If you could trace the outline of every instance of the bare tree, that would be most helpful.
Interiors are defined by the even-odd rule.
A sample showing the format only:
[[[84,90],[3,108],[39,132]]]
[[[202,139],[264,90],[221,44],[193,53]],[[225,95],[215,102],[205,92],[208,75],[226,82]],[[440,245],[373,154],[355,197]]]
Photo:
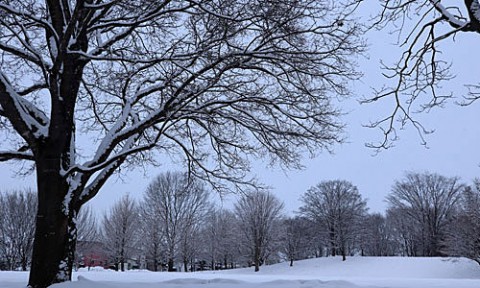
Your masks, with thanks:
[[[418,241],[420,252],[415,256],[437,256],[441,255],[441,242],[445,235],[447,226],[453,219],[455,213],[455,209],[465,185],[460,183],[458,178],[453,177],[449,178],[436,174],[427,172],[421,173],[408,172],[403,179],[395,182],[391,193],[387,198],[390,207],[402,213],[401,217],[409,221],[409,227],[414,233]]]
[[[267,192],[255,191],[242,196],[235,205],[235,213],[239,221],[240,229],[245,239],[245,244],[255,268],[255,272],[259,272],[259,267],[264,261],[267,253],[274,240],[275,225],[280,218],[284,204],[273,195]]]
[[[144,201],[140,205],[140,210],[141,232],[140,231],[142,248],[146,256],[147,266],[149,270],[158,271],[160,266],[163,264],[166,253],[165,245],[166,241],[165,238],[164,223],[159,220],[157,211],[158,207],[157,203]]]
[[[204,216],[209,207],[208,192],[202,184],[197,180],[189,178],[188,175],[177,172],[167,172],[156,177],[147,188],[143,202],[143,206],[150,206],[152,211],[157,219],[161,224],[163,228],[163,236],[165,240],[166,247],[168,271],[173,271],[175,262],[180,248],[183,241],[187,241],[193,234],[194,228]],[[186,255],[187,251],[183,250],[183,254]],[[184,249],[188,248],[185,244]]]
[[[475,261],[480,264],[480,180],[476,179],[472,186],[467,186],[463,192],[460,200],[459,211],[456,213],[454,221],[449,225],[446,237],[443,245],[445,246],[443,251],[449,255],[454,256],[466,257]]]
[[[83,206],[79,213],[76,224],[77,224],[77,236],[78,248],[75,253],[75,268],[77,269],[83,264],[90,267],[90,263],[82,263],[83,259],[82,252],[87,251],[95,247],[96,244],[101,240],[101,236],[99,230],[97,219],[92,209],[88,206]]]
[[[75,245],[75,218],[81,206],[97,195],[100,189],[120,166],[158,164],[158,154],[184,160],[193,174],[209,180],[216,189],[232,189],[231,184],[248,184],[248,155],[267,156],[290,167],[297,167],[303,151],[314,153],[340,141],[341,124],[337,120],[339,113],[332,104],[330,99],[349,94],[347,82],[359,78],[353,58],[363,51],[362,28],[351,15],[356,6],[357,0],[334,1],[306,1],[300,0],[256,1],[212,0],[190,1],[144,1],[140,3],[123,0],[4,0],[0,5],[0,124],[2,137],[0,161],[16,160],[33,162],[35,168],[39,203],[30,286],[43,287],[71,279]]]
[[[365,216],[362,220],[362,225],[361,223],[362,230],[360,235],[361,241],[360,239],[361,252],[362,256],[394,256],[398,255],[400,244],[399,246],[400,241],[395,237],[393,227],[397,228],[397,226],[390,225],[386,217],[379,213],[374,213]]]
[[[99,235],[99,229],[97,219],[91,206],[84,206],[81,210],[78,216],[77,223],[77,230],[78,235],[77,240],[80,241],[87,241],[89,242],[94,241],[98,241],[100,236]]]
[[[35,218],[37,202],[36,196],[30,189],[23,191],[13,191],[5,193],[0,192],[0,266],[2,262],[6,269],[13,270],[20,267],[25,272],[31,263],[31,256],[34,238]]]
[[[412,208],[395,208],[391,207],[387,209],[387,223],[394,230],[393,236],[397,243],[398,242],[400,246],[399,255],[413,257],[422,255],[421,246],[422,241],[421,236],[423,227],[419,227],[415,220],[410,217],[405,217],[412,212],[407,212]]]
[[[201,219],[199,219],[191,224],[185,226],[182,230],[181,241],[179,247],[179,252],[183,265],[183,271],[186,272],[191,271],[195,271],[195,263],[200,253],[200,229],[202,223]]]
[[[209,261],[210,268],[213,270],[220,268],[226,269],[234,267],[237,261],[239,249],[238,245],[239,229],[238,220],[230,210],[213,208],[207,215],[201,234],[204,248],[204,253],[203,257]]]
[[[356,186],[347,181],[341,180],[332,180],[330,181],[324,181],[310,188],[302,197],[303,206],[300,207],[300,212],[306,217],[320,224],[323,233],[326,234],[329,240],[331,255],[336,256],[339,252],[345,261],[349,244],[353,241],[357,231],[360,227],[359,222],[367,211],[366,202],[361,196]]]
[[[437,0],[421,1],[399,0],[381,0],[382,11],[375,20],[373,25],[380,29],[387,29],[392,26],[393,35],[398,35],[398,45],[404,50],[398,60],[392,65],[384,65],[384,76],[392,83],[376,91],[375,96],[365,102],[379,101],[391,97],[394,103],[392,112],[386,117],[372,124],[372,126],[381,128],[385,136],[382,142],[370,145],[377,148],[388,148],[397,137],[397,120],[402,128],[408,124],[412,124],[418,131],[423,140],[424,134],[429,132],[414,116],[413,112],[429,110],[434,107],[443,105],[445,100],[452,96],[450,92],[442,91],[442,82],[454,78],[450,72],[451,62],[448,58],[448,54],[442,53],[442,45],[461,33],[477,37],[480,32],[480,6],[478,0],[456,1]],[[472,83],[463,83],[470,89],[463,104],[467,105],[480,98],[480,84]]]
[[[135,251],[139,241],[138,237],[139,233],[140,224],[138,204],[127,195],[127,196],[122,197],[120,201],[114,204],[109,213],[104,215],[102,226],[103,237],[103,241],[115,265],[117,270],[125,271],[125,265],[132,256]]]
[[[309,247],[312,243],[312,239],[316,238],[311,235],[313,233],[312,228],[310,221],[302,217],[296,217],[290,218],[284,220],[282,224],[283,232],[283,251],[286,255],[287,259],[290,263],[290,266],[293,266],[294,261],[298,260],[305,259],[309,256]]]

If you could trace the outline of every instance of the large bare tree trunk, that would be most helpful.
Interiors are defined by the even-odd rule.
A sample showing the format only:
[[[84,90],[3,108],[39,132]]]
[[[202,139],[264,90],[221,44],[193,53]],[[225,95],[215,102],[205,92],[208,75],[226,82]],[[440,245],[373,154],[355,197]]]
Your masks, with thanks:
[[[43,162],[44,167],[38,167],[37,171],[38,195],[38,207],[32,262],[29,281],[29,287],[38,288],[48,287],[52,284],[71,280],[72,269],[73,265],[77,233],[76,226],[73,220],[74,211],[66,211],[63,202],[69,187],[59,174],[58,170],[50,169],[54,166],[56,161],[52,160]]]

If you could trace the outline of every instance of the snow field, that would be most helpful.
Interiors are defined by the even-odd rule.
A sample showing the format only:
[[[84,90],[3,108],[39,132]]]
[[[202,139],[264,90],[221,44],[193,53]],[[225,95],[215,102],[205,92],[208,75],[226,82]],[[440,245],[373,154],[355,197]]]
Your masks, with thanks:
[[[117,272],[99,269],[83,270],[74,273],[74,282],[53,285],[52,288],[158,288],[270,288],[381,288],[480,288],[480,266],[473,261],[463,258],[413,258],[391,257],[349,257],[345,262],[338,258],[329,257],[325,258],[310,259],[295,262],[293,267],[289,267],[288,262],[269,266],[262,266],[259,273],[253,272],[253,268],[219,271],[214,271],[191,273],[158,273],[146,271],[139,271]],[[0,272],[0,288],[16,288],[25,287],[28,279],[28,273],[22,272]]]

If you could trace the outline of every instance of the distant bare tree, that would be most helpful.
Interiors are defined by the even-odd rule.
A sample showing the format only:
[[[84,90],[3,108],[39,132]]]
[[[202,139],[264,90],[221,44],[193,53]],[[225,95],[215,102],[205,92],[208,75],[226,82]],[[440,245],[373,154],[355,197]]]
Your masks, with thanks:
[[[374,213],[365,216],[362,221],[361,225],[362,229],[360,237],[361,239],[361,252],[362,256],[394,256],[398,255],[400,243],[396,237],[392,228],[386,217],[379,213]]]
[[[13,270],[21,267],[22,271],[26,271],[31,263],[31,256],[34,238],[35,220],[37,202],[36,195],[29,189],[21,191],[0,192],[0,267],[3,264],[7,270]]]
[[[183,271],[186,272],[191,271],[195,271],[195,263],[200,253],[200,245],[201,247],[200,238],[200,228],[203,221],[199,219],[191,224],[185,226],[182,230],[181,241],[179,247],[179,256],[182,261],[183,265]]]
[[[348,247],[353,240],[360,226],[360,221],[367,211],[366,201],[361,196],[356,186],[347,181],[341,180],[332,180],[330,181],[324,181],[310,188],[301,198],[303,204],[300,208],[300,212],[306,217],[319,224],[322,230],[321,232],[327,235],[329,241],[331,254],[333,257],[340,253],[345,261]]]
[[[234,213],[229,210],[214,208],[208,214],[205,220],[205,224],[201,233],[205,252],[204,258],[209,260],[212,271],[216,269],[221,265],[224,269],[233,268],[238,259],[239,249],[238,240],[239,234],[240,236],[238,221]]]
[[[283,251],[286,255],[287,259],[290,263],[290,266],[293,266],[294,261],[298,260],[305,259],[309,256],[308,250],[312,243],[313,238],[311,234],[314,233],[311,223],[307,219],[300,217],[296,217],[292,218],[288,218],[282,221],[282,225]]]
[[[101,242],[101,236],[96,216],[90,206],[84,206],[80,211],[77,217],[76,224],[77,222],[77,241],[81,247],[80,251],[81,250],[85,251],[89,250],[95,246],[99,240]],[[76,250],[75,257],[75,264],[77,270],[81,263],[81,259],[83,255],[80,255]],[[89,263],[82,263],[86,265],[89,265]]]
[[[117,269],[125,272],[125,265],[127,261],[132,255],[138,244],[139,240],[138,239],[140,224],[138,204],[127,195],[121,198],[120,201],[114,204],[109,213],[104,215],[102,226],[103,240],[109,253],[115,264]]]
[[[391,207],[387,209],[386,214],[387,214],[386,219],[388,224],[393,230],[393,236],[396,242],[399,243],[400,247],[399,255],[404,256],[421,256],[423,252],[422,251],[422,243],[423,241],[421,236],[423,227],[420,227],[412,217],[405,216],[412,213],[408,211],[412,208],[395,208]]]
[[[454,218],[456,206],[464,189],[464,185],[459,182],[459,179],[454,177],[450,178],[436,174],[427,172],[422,173],[408,172],[403,179],[395,182],[391,194],[386,198],[390,208],[396,209],[397,212],[402,213],[399,217],[405,219],[402,221],[408,221],[408,227],[416,236],[420,240],[418,249],[420,249],[416,256],[438,256],[442,254],[441,249],[441,243],[442,239],[445,235],[447,226]]]
[[[77,229],[78,229],[77,233],[78,237],[77,236],[77,241],[97,241],[100,239],[98,222],[93,210],[92,210],[91,206],[83,206],[77,218]]]
[[[201,183],[197,180],[190,178],[186,174],[177,172],[167,172],[156,177],[147,188],[142,206],[149,206],[163,229],[162,231],[166,246],[168,271],[174,271],[175,258],[179,257],[182,241],[189,241],[189,237],[193,236],[194,228],[205,215],[209,207],[209,193]],[[188,253],[186,245],[183,245],[182,254],[186,256]]]
[[[284,205],[281,201],[269,192],[255,191],[242,196],[235,205],[235,212],[236,216],[239,220],[240,229],[245,239],[245,248],[249,251],[249,255],[255,267],[255,272],[258,272],[260,266],[263,262],[268,251],[274,240],[275,226],[281,215]]]
[[[350,95],[348,81],[360,78],[354,60],[365,48],[360,36],[364,30],[352,14],[358,0],[332,1],[288,0],[269,1],[203,0],[194,1],[58,0],[5,0],[0,3],[0,129],[1,136],[0,161],[31,161],[36,172],[39,207],[29,285],[35,288],[70,280],[75,248],[75,217],[82,206],[95,196],[111,176],[123,166],[159,164],[160,159],[184,160],[191,172],[207,180],[218,190],[233,190],[252,183],[247,155],[268,158],[289,167],[299,167],[302,152],[316,153],[342,140],[342,125],[338,121],[339,112],[332,104],[332,99]],[[90,138],[96,141],[75,141]]]
[[[166,253],[165,245],[166,241],[164,231],[164,223],[158,219],[157,203],[144,201],[140,204],[140,210],[141,232],[140,232],[142,248],[145,254],[148,268],[154,271],[158,271],[165,259]]]
[[[457,256],[466,257],[475,261],[480,264],[480,180],[476,178],[472,186],[467,186],[463,192],[460,201],[459,210],[456,215],[454,221],[449,225],[446,238],[443,244],[445,246],[443,252],[451,256]]]
[[[384,75],[390,83],[377,90],[374,96],[365,102],[379,101],[388,98],[392,100],[392,112],[372,125],[381,128],[385,136],[383,140],[370,146],[381,148],[391,147],[392,141],[397,139],[397,124],[404,128],[407,124],[413,125],[419,132],[423,140],[423,135],[429,132],[414,116],[414,112],[425,111],[437,106],[441,106],[446,100],[452,96],[450,91],[442,91],[442,82],[453,78],[449,56],[443,52],[443,47],[453,40],[456,35],[462,34],[466,37],[480,37],[480,5],[478,0],[455,1],[439,0],[420,1],[402,0],[379,0],[381,10],[373,25],[379,29],[392,29],[391,33],[398,39],[398,44],[403,50],[397,61],[391,65],[384,65]],[[469,104],[480,98],[480,83],[463,83],[457,80],[462,85],[466,85],[469,91],[463,104]],[[477,61],[476,53],[469,57]]]

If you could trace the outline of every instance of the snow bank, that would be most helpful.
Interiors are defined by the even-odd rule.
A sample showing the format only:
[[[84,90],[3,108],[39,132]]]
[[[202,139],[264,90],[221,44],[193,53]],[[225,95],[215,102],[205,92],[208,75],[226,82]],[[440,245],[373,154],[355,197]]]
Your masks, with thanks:
[[[125,288],[129,287],[142,288],[151,288],[155,287],[168,288],[193,288],[197,287],[202,288],[225,288],[229,287],[236,288],[252,288],[256,287],[261,288],[353,288],[362,287],[369,288],[365,286],[358,286],[352,283],[345,281],[331,281],[309,280],[274,280],[266,282],[251,282],[231,279],[217,278],[209,279],[187,278],[180,278],[162,282],[147,283],[141,282],[133,282],[129,283],[115,282],[91,281],[79,275],[78,281],[70,283],[57,284],[52,286],[52,288]]]

